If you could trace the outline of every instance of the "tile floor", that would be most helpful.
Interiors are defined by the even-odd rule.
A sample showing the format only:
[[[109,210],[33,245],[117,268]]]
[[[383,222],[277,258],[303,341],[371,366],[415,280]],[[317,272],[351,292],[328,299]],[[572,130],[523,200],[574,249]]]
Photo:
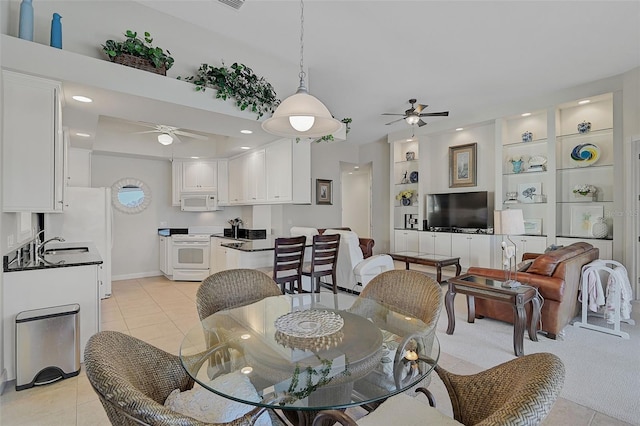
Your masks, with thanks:
[[[146,341],[169,352],[177,353],[184,334],[198,322],[195,304],[195,296],[199,283],[171,282],[161,276],[113,282],[113,297],[102,301],[102,329],[124,332]],[[0,398],[0,426],[42,425],[51,426],[63,425],[92,426],[110,425],[98,399],[87,380],[83,369],[78,376],[49,385],[16,392],[12,381]],[[556,404],[543,425],[598,426],[602,425],[619,426],[629,425],[562,398]],[[479,371],[479,367],[459,359],[452,355],[443,353],[440,362],[446,368],[465,375]],[[434,394],[440,410],[451,416],[451,408],[443,383],[434,375],[430,388]]]

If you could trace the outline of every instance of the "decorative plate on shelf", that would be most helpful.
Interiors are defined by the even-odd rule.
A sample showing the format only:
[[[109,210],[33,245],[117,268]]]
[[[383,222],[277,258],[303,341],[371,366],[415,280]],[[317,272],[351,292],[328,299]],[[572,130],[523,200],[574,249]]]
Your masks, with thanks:
[[[289,336],[306,338],[326,336],[337,332],[341,330],[344,324],[343,318],[335,312],[323,310],[313,309],[291,312],[280,317],[274,323],[276,330]]]
[[[412,171],[409,178],[411,183],[415,183],[418,182],[418,172],[416,171]]]
[[[536,156],[532,156],[529,161],[529,165],[534,166],[541,166],[547,163],[547,158],[543,156],[538,155]]]
[[[577,145],[573,148],[570,155],[572,160],[575,161],[578,166],[589,166],[597,162],[600,157],[600,149],[597,145],[589,143]]]

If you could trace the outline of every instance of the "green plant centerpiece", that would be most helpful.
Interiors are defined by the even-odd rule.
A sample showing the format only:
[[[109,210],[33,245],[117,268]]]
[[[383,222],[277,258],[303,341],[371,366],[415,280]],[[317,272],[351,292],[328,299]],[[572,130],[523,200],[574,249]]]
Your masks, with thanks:
[[[143,69],[166,75],[166,71],[172,67],[174,61],[169,50],[163,50],[162,48],[153,46],[153,39],[148,31],[144,33],[144,38],[139,38],[137,32],[127,30],[124,34],[126,38],[124,41],[107,40],[102,46],[104,51],[111,61],[136,68]],[[145,63],[150,65],[145,66]]]
[[[216,67],[205,63],[200,66],[195,76],[178,77],[178,79],[191,82],[196,86],[195,90],[204,92],[208,87],[216,90],[216,98],[224,100],[234,98],[238,107],[243,111],[247,109],[256,114],[258,119],[266,113],[272,113],[280,102],[272,85],[263,77],[257,76],[252,69],[243,64],[235,63],[228,67],[222,61],[222,66]]]

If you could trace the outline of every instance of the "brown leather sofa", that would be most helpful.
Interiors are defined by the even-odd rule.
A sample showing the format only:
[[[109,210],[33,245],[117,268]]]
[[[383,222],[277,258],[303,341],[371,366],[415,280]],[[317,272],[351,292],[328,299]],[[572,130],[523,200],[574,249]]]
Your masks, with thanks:
[[[359,246],[362,251],[363,255],[365,259],[373,255],[373,248],[375,244],[374,240],[370,238],[359,238]],[[318,228],[318,233],[321,234],[327,229],[332,229],[352,231],[349,227],[337,227],[335,228]]]
[[[583,242],[579,242],[544,254],[524,253],[523,261],[530,259],[533,261],[526,271],[517,273],[517,281],[538,288],[540,295],[545,299],[541,310],[542,330],[547,333],[547,337],[555,339],[562,330],[578,313],[580,306],[577,301],[582,266],[594,260],[599,258],[599,251],[590,244]],[[510,305],[491,300],[475,298],[476,318],[488,317],[508,322],[513,322],[514,312]],[[497,269],[470,267],[467,273],[492,278],[505,279],[505,271]]]

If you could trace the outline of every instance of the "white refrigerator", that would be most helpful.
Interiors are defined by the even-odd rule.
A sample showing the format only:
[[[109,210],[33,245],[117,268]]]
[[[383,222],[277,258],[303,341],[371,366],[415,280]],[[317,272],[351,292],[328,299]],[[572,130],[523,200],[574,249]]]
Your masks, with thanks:
[[[44,226],[46,239],[58,236],[64,238],[66,242],[75,242],[92,241],[96,246],[103,261],[99,268],[100,294],[101,299],[111,297],[111,252],[113,243],[112,226],[111,188],[66,187],[65,192],[65,205],[62,213],[55,213],[45,214],[45,221]]]

